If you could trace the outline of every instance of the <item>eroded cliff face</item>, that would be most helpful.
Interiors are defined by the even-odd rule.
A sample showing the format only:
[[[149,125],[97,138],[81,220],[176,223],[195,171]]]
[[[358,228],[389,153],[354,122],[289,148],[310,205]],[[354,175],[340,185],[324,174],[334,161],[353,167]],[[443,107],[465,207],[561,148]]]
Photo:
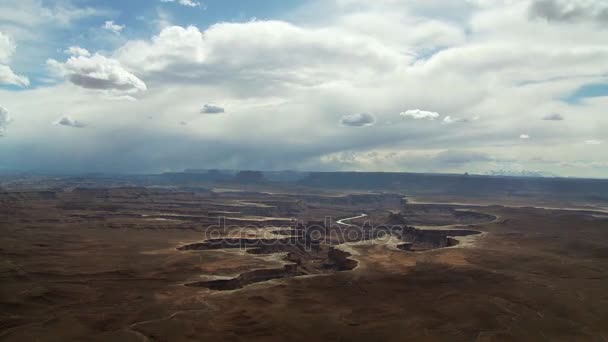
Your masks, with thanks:
[[[467,236],[479,234],[479,231],[468,229],[436,229],[428,228],[422,229],[407,225],[408,220],[407,213],[390,213],[388,221],[392,228],[392,233],[397,235],[404,243],[397,246],[400,249],[408,251],[421,251],[439,248],[451,247],[458,244],[458,240],[453,237]],[[472,212],[462,212],[471,215],[481,220],[482,219],[490,221],[496,218],[490,215]]]
[[[186,286],[202,287],[220,291],[233,290],[241,288],[248,285],[275,279],[298,276],[304,273],[299,272],[295,264],[285,264],[282,268],[266,269],[258,269],[242,273],[238,277],[226,279],[219,279],[204,281],[194,282],[186,284]]]
[[[279,278],[330,273],[354,270],[359,262],[352,258],[352,254],[340,247],[346,244],[369,241],[388,235],[394,237],[403,242],[395,246],[400,250],[412,252],[419,252],[433,249],[449,247],[459,243],[455,237],[479,234],[478,231],[467,229],[420,229],[406,225],[407,219],[405,213],[391,213],[387,219],[387,224],[377,228],[367,224],[362,226],[352,225],[336,225],[319,230],[317,225],[308,226],[301,224],[291,229],[271,230],[272,237],[257,238],[226,237],[180,246],[178,250],[187,251],[229,249],[240,249],[249,254],[260,255],[283,254],[282,259],[285,263],[284,267],[247,271],[234,278],[192,282],[186,285],[204,287],[214,290],[233,290],[251,284]]]
[[[421,251],[454,246],[458,244],[458,240],[453,237],[462,236],[475,235],[480,233],[479,231],[469,230],[423,230],[412,227],[403,227],[401,239],[407,242],[398,246],[398,248],[409,251]]]
[[[331,263],[327,265],[333,266],[336,271],[348,271],[353,269],[357,267],[358,263],[356,260],[350,258],[352,255],[349,253],[339,249],[335,247],[330,247],[328,255],[328,259],[329,259]]]
[[[492,221],[496,218],[492,215],[466,210],[459,210],[447,205],[415,204],[405,204],[399,214],[403,217],[405,223],[412,225],[434,226],[439,225],[463,225],[474,224]]]
[[[222,291],[238,289],[248,285],[276,279],[292,277],[311,274],[302,267],[302,259],[293,253],[289,253],[285,258],[287,262],[281,268],[258,269],[242,273],[238,277],[223,279],[217,279],[187,283],[186,286],[202,287],[214,290]],[[324,269],[336,272],[353,270],[357,265],[357,261],[350,259],[352,254],[330,246],[325,262],[321,264]]]

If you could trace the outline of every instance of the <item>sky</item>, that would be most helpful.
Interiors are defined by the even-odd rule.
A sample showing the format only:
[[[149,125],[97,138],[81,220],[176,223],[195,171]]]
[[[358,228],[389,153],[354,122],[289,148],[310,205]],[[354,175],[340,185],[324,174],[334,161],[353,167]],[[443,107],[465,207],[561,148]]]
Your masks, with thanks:
[[[597,0],[211,0],[0,0],[0,171],[156,173],[190,168],[325,171],[356,171],[539,174],[551,176],[608,178],[608,2]]]

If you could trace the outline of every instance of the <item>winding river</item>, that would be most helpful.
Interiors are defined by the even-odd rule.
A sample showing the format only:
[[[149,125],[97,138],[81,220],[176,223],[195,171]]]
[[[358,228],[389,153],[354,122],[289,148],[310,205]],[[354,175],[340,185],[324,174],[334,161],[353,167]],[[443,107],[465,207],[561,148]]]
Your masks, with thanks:
[[[354,225],[349,223],[345,223],[345,221],[348,221],[360,218],[366,217],[369,215],[365,214],[360,214],[360,215],[352,217],[346,218],[336,221],[336,223],[341,225],[348,226],[354,226]]]

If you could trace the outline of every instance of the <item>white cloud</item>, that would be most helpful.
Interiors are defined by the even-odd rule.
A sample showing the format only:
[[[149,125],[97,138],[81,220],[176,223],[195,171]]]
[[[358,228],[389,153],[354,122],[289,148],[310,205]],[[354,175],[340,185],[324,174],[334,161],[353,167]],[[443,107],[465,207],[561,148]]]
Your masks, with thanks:
[[[16,50],[16,45],[9,35],[0,32],[0,63],[7,64]]]
[[[587,140],[586,139],[585,144],[590,145],[598,145],[602,144],[602,141],[601,140],[593,139],[589,139],[591,140]]]
[[[0,137],[5,135],[7,126],[11,121],[8,110],[0,105]]]
[[[82,128],[87,126],[83,123],[68,116],[63,116],[57,120],[52,124],[57,125],[59,125],[77,128]]]
[[[521,139],[525,139],[523,140],[530,139],[530,135],[526,134],[522,134],[518,137]]]
[[[116,34],[120,34],[122,30],[127,26],[123,25],[119,25],[114,23],[114,21],[105,21],[104,25],[101,27]]]
[[[520,41],[501,41],[493,42],[469,44],[441,51],[426,61],[418,63],[421,72],[429,74],[443,73],[447,75],[459,75],[469,78],[475,75],[480,78],[486,78],[495,83],[499,82],[509,84],[534,80],[543,80],[562,77],[575,77],[583,75],[594,75],[598,68],[603,69],[608,68],[608,48],[600,45],[565,46],[549,41],[542,46]],[[500,77],[496,77],[496,72],[500,72]],[[576,64],[584,61],[584,64]]]
[[[25,76],[15,74],[9,66],[0,64],[0,84],[5,84],[14,85],[22,87],[25,87],[29,86],[29,79]]]
[[[136,76],[125,69],[120,62],[114,59],[105,57],[99,54],[96,54],[90,57],[82,56],[73,56],[63,63],[51,59],[47,63],[52,70],[60,74],[72,83],[84,88],[102,90],[110,92],[114,95],[121,95],[134,94],[146,91],[147,87],[145,83]]]
[[[215,105],[209,104],[205,104],[200,111],[201,114],[218,114],[226,112],[224,111],[226,110],[222,107]]]
[[[368,113],[357,113],[353,114],[347,114],[342,116],[339,123],[343,126],[360,127],[371,126],[376,123],[376,118],[374,114]]]
[[[65,27],[70,25],[76,21],[86,18],[91,17],[112,15],[114,11],[91,7],[74,5],[71,0],[67,0],[51,2],[45,2],[38,0],[21,0],[17,1],[11,0],[0,0],[0,23],[7,25],[38,29],[36,33],[40,34],[40,27],[43,25],[57,25]]]
[[[409,117],[417,120],[424,119],[430,120],[434,120],[439,117],[439,113],[435,112],[422,110],[418,109],[412,109],[399,113],[403,117]]]
[[[8,65],[12,58],[12,57],[16,50],[16,45],[14,41],[6,34],[0,32],[0,85],[4,84],[20,86],[21,87],[25,87],[29,86],[29,80],[26,76],[20,75],[15,74],[9,65]]]
[[[89,57],[91,56],[90,52],[86,49],[76,46],[72,46],[65,50],[64,49],[64,53],[65,53],[72,56],[80,56]]]
[[[427,171],[449,170],[453,172],[463,172],[473,165],[493,164],[497,159],[486,153],[473,150],[405,150],[399,149],[397,150],[348,151],[333,153],[322,156],[321,162],[329,167],[330,170],[341,169],[350,170],[354,169],[370,171],[389,170],[398,172],[403,170],[429,172]]]
[[[446,22],[429,18],[420,18],[413,16],[408,10],[395,10],[391,11],[374,9],[369,11],[355,10],[352,14],[348,12],[337,19],[336,25],[355,33],[383,41],[386,44],[407,49],[407,51],[424,53],[429,50],[443,48],[460,44],[466,41],[466,35],[462,27]]]
[[[358,81],[390,73],[411,57],[388,48],[376,40],[333,29],[318,29],[304,28],[282,21],[255,21],[242,23],[221,23],[213,25],[203,32],[192,26],[186,28],[175,26],[165,28],[150,41],[131,41],[117,51],[116,56],[124,64],[142,74],[146,74],[171,82],[201,82],[209,84],[230,84],[236,87],[248,87],[252,90],[267,87],[316,86],[338,82]]]
[[[161,0],[161,2],[166,3],[172,3],[174,2],[180,5],[188,7],[197,7],[201,6],[201,3],[196,1],[190,0]]]

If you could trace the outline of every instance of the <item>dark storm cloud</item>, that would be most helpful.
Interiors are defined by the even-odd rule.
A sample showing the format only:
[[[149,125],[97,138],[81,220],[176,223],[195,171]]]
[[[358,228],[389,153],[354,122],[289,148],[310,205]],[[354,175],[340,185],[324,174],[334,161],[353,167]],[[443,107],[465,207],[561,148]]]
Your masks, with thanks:
[[[560,121],[564,120],[564,118],[561,114],[557,113],[551,113],[546,115],[541,119],[545,120],[550,121]]]
[[[101,172],[152,173],[193,168],[249,169],[274,170],[294,169],[316,171],[325,167],[319,158],[327,154],[350,150],[368,150],[401,143],[416,146],[422,144],[426,147],[435,148],[445,145],[454,145],[460,136],[442,136],[441,141],[433,142],[423,141],[433,132],[428,128],[419,128],[404,135],[403,128],[395,126],[380,134],[372,130],[339,130],[334,134],[317,137],[314,144],[277,144],[276,140],[269,139],[264,135],[242,135],[226,137],[213,137],[202,135],[185,135],[181,129],[163,131],[141,130],[136,135],[129,127],[115,127],[110,130],[98,129],[92,130],[85,136],[79,135],[80,142],[97,141],[104,141],[104,144],[75,143],[74,137],[59,135],[41,145],[22,143],[15,145],[0,144],[0,154],[3,164],[21,170],[41,170],[57,172],[81,172],[91,170],[97,170]]]
[[[53,123],[56,125],[58,125],[71,127],[78,128],[83,128],[87,126],[83,123],[67,116],[64,116]]]
[[[147,88],[146,84],[136,76],[125,69],[119,61],[97,54],[89,57],[85,55],[72,56],[62,63],[52,59],[47,60],[47,65],[55,72],[63,76],[69,81],[74,84],[87,89],[94,89],[106,91],[113,91],[118,93],[131,94],[141,92],[145,92]]]
[[[136,173],[147,172],[154,173],[166,171],[180,171],[190,168],[209,168],[279,170],[297,166],[301,162],[317,156],[322,153],[317,146],[302,146],[296,147],[269,142],[244,144],[237,141],[221,141],[204,137],[188,137],[181,134],[160,134],[156,132],[143,132],[135,137],[129,129],[115,129],[108,143],[101,145],[74,144],[67,148],[60,144],[54,143],[41,147],[23,144],[17,149],[0,143],[0,153],[3,157],[2,163],[22,170],[42,170],[56,172],[85,172],[89,170],[98,170],[102,172],[117,172]],[[104,134],[91,133],[101,137],[110,138]],[[73,154],[78,154],[79,158],[72,158]],[[193,153],[194,148],[201,153]],[[213,149],[206,148],[214,145]],[[22,155],[29,155],[27,159]]]
[[[586,20],[595,20],[604,23],[608,23],[608,3],[604,1],[587,1],[555,0],[533,0],[529,9],[529,13],[532,18],[541,18],[552,21],[572,22]]]
[[[117,84],[113,81],[115,80],[96,78],[98,77],[92,76],[79,74],[76,74],[68,76],[68,80],[74,84],[82,87],[88,89],[99,89],[101,90],[114,89],[122,91],[130,90],[133,86],[129,84]]]
[[[201,110],[200,113],[203,114],[218,114],[225,113],[225,109],[222,107],[214,105],[209,104],[205,104]]]
[[[359,127],[375,125],[376,119],[375,115],[368,113],[358,113],[354,114],[349,114],[342,116],[339,123],[343,126]]]

